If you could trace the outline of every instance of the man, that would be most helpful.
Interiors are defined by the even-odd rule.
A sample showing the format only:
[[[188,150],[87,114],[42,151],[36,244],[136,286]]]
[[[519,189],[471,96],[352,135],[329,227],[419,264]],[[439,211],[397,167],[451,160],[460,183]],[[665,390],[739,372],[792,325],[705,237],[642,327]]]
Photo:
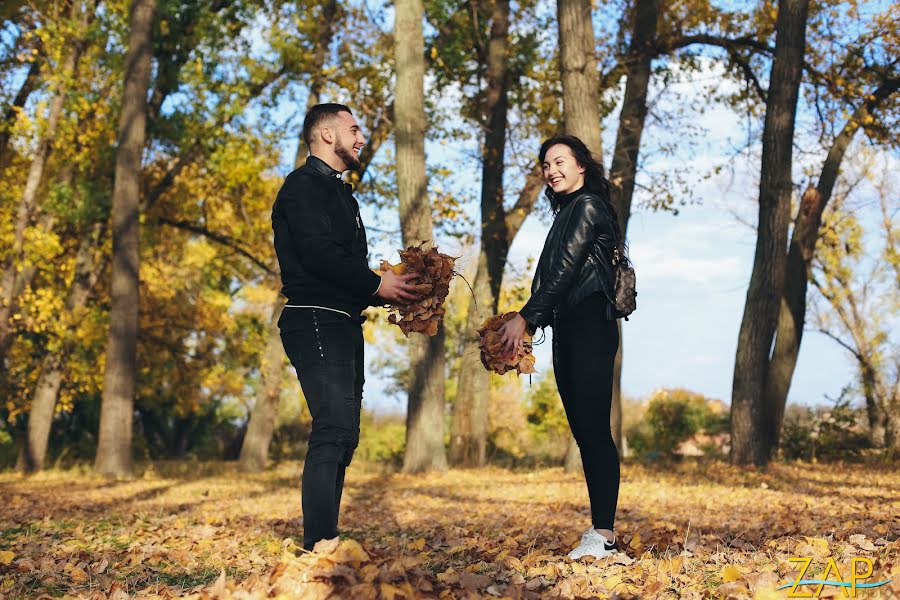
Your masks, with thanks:
[[[341,181],[342,172],[360,168],[359,151],[366,142],[349,108],[339,104],[315,105],[304,118],[303,135],[311,153],[305,164],[288,175],[275,200],[272,213],[275,248],[281,271],[283,294],[289,299],[278,322],[284,348],[297,373],[312,416],[312,429],[302,477],[303,545],[311,550],[317,541],[336,537],[344,474],[359,440],[359,422],[364,374],[364,361],[361,311],[367,306],[416,299],[414,288],[409,282],[413,275],[377,274],[368,267],[366,234],[351,186]]]

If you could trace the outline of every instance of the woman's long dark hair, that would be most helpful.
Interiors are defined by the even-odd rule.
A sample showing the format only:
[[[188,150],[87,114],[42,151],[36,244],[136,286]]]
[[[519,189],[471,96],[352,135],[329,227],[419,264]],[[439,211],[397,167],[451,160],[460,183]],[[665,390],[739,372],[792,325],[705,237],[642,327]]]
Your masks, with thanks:
[[[539,163],[542,169],[547,152],[552,146],[560,144],[568,146],[572,152],[579,166],[585,168],[585,188],[589,191],[596,193],[607,202],[612,210],[609,195],[610,184],[604,173],[603,165],[592,154],[582,140],[573,135],[561,134],[553,137],[545,141],[542,145],[539,152]],[[545,189],[545,194],[550,202],[551,210],[554,215],[560,211],[560,199],[553,191],[549,184]]]

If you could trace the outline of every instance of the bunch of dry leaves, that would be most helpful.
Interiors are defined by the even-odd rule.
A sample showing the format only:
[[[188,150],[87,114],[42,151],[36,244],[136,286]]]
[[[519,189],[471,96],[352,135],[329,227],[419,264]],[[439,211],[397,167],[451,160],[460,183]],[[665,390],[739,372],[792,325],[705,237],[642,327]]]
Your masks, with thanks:
[[[505,356],[500,330],[504,324],[513,318],[518,313],[510,312],[505,314],[492,316],[485,320],[478,332],[480,339],[479,344],[481,361],[486,369],[502,375],[511,370],[515,369],[518,374],[528,374],[535,373],[535,358],[532,352],[532,336],[525,334],[523,348],[511,357]]]
[[[436,335],[446,310],[443,305],[448,294],[450,281],[456,273],[454,269],[456,258],[439,252],[436,246],[425,247],[425,241],[417,246],[412,246],[400,251],[401,262],[393,266],[387,261],[381,261],[380,272],[390,270],[399,275],[413,273],[417,276],[414,280],[417,293],[421,295],[419,299],[406,304],[398,304],[390,307],[389,323],[398,325],[408,338],[410,332],[415,332],[430,336]]]

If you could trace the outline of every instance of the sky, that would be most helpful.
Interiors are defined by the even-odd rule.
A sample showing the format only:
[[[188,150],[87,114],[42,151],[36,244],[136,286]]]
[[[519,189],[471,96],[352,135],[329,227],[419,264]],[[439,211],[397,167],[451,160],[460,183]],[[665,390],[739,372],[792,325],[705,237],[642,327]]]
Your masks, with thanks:
[[[637,274],[637,310],[623,326],[624,361],[622,390],[627,396],[645,397],[662,387],[683,387],[729,403],[730,399],[735,352],[755,246],[756,231],[745,222],[755,220],[758,159],[737,161],[735,170],[705,180],[694,188],[694,201],[681,209],[678,214],[638,209],[631,218],[628,232],[630,252]],[[815,332],[805,334],[788,402],[809,405],[827,403],[829,398],[836,398],[855,375],[849,355],[834,342]],[[746,133],[746,125],[729,110],[717,109],[698,116],[695,125],[709,131],[698,151],[652,160],[646,166],[657,171],[669,163],[696,163],[698,173],[712,168]],[[538,258],[549,226],[535,212],[526,221],[511,247],[509,261],[516,269],[524,269],[530,257]],[[369,364],[364,405],[376,412],[404,412],[406,399],[383,395],[384,377]],[[544,373],[551,368],[552,329],[547,328],[547,342],[535,347],[537,372]],[[390,244],[378,243],[370,247],[373,264],[388,254],[394,263],[398,258]],[[613,148],[617,113],[605,121],[604,148]],[[466,177],[470,179],[465,185],[477,190],[480,185],[478,165],[473,164]],[[665,137],[665,127],[654,127],[646,132],[651,145]],[[364,206],[364,220],[369,224],[384,220]],[[455,240],[438,240],[446,251],[456,251]],[[441,152],[442,145],[429,144],[428,152]],[[374,359],[378,349],[370,346],[369,358]],[[686,84],[689,91],[693,85],[700,94],[700,85]]]
[[[728,403],[730,399],[736,346],[755,247],[759,157],[758,143],[747,156],[739,156],[717,175],[703,178],[747,139],[747,121],[730,110],[705,101],[706,82],[720,75],[710,70],[687,82],[671,86],[666,94],[650,91],[657,113],[666,114],[666,103],[681,102],[707,104],[706,110],[689,115],[692,130],[701,132],[694,144],[679,138],[683,129],[665,122],[649,123],[641,149],[647,157],[642,167],[649,173],[680,167],[692,181],[693,199],[675,215],[635,207],[628,229],[630,252],[637,274],[637,310],[623,326],[624,361],[622,389],[626,396],[643,398],[664,387],[682,387]],[[856,376],[851,356],[833,341],[816,332],[805,333],[788,403],[808,405],[831,403]],[[455,149],[426,138],[427,161],[456,164],[458,176],[453,186],[465,197],[477,199],[480,186],[480,165],[460,163],[461,158],[476,149],[477,139]],[[372,364],[380,350],[369,346],[364,406],[378,413],[404,413],[405,398],[385,394],[386,378]],[[550,225],[534,212],[526,221],[511,247],[509,262],[520,271],[531,258],[537,258]],[[603,139],[606,167],[614,144],[618,115],[616,110],[603,121]],[[547,342],[535,347],[537,372],[544,373],[551,368],[552,329],[547,328]],[[376,214],[371,206],[362,206],[363,219],[369,225],[398,229],[395,215]],[[370,261],[374,267],[382,257],[397,261],[396,249],[389,242],[370,243]],[[297,144],[296,135],[283,139],[284,174],[290,171]],[[453,238],[437,239],[441,249],[452,253],[460,248]],[[653,150],[667,143],[676,149],[670,154]],[[297,105],[283,107],[282,116],[297,111]],[[796,166],[794,183],[806,183]],[[638,184],[649,182],[645,173],[638,173]],[[352,105],[350,98],[329,98]],[[801,110],[798,120],[813,118]],[[474,201],[468,209],[478,211]]]

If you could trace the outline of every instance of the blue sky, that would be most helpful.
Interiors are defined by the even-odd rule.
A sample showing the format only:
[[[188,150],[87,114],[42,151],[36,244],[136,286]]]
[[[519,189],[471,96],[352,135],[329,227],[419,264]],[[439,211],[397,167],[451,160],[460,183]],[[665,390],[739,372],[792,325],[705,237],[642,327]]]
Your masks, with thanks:
[[[662,387],[684,387],[729,403],[736,345],[755,246],[759,156],[758,140],[744,152],[735,152],[748,139],[747,117],[705,101],[709,80],[721,78],[713,67],[689,81],[670,86],[664,95],[653,89],[651,99],[658,114],[666,114],[673,102],[706,104],[706,110],[687,116],[693,129],[702,133],[693,143],[680,139],[680,125],[657,121],[648,124],[642,146],[646,159],[637,184],[650,182],[645,173],[681,169],[691,183],[694,198],[675,215],[641,208],[642,191],[637,193],[635,210],[629,225],[630,252],[638,274],[638,310],[624,326],[623,392],[630,397],[643,397]],[[788,402],[807,405],[826,403],[856,378],[850,355],[835,343],[817,332],[806,332]],[[454,190],[464,198],[477,199],[480,186],[480,164],[467,164],[460,158],[476,150],[478,139],[452,148],[427,139],[428,164],[454,164],[456,169]],[[539,254],[548,226],[547,219],[531,214],[511,247],[510,263],[520,269]],[[365,406],[378,412],[404,412],[406,399],[386,395],[384,376],[368,365]],[[376,214],[372,207],[363,206],[363,217],[368,225],[398,230],[395,214]],[[617,110],[603,122],[604,158],[608,167],[618,119]],[[297,144],[296,134],[283,139],[283,172],[289,173]],[[386,242],[370,244],[372,265],[394,253],[397,248]],[[538,372],[546,372],[551,365],[549,342],[535,348]],[[801,107],[798,117],[798,140],[813,117]],[[437,238],[443,250],[457,251],[459,247],[454,238]],[[794,169],[794,182],[805,184],[800,163]],[[824,154],[803,157],[806,164],[820,164]],[[727,167],[718,176],[702,177],[728,161]],[[296,104],[277,111],[285,116],[297,110]],[[670,155],[657,150],[666,143],[676,150]],[[378,347],[368,348],[368,362],[377,357]],[[805,149],[815,147],[814,139],[798,141]],[[352,105],[352,98],[327,98]],[[751,128],[757,133],[762,121],[754,119]],[[468,209],[477,215],[477,203],[471,202]]]
[[[694,202],[681,209],[678,215],[637,209],[629,225],[631,255],[638,274],[638,310],[624,326],[625,354],[622,391],[628,396],[644,397],[660,387],[683,387],[729,402],[735,350],[755,245],[755,230],[745,222],[755,220],[758,158],[736,160],[734,172],[724,172],[696,185]],[[855,375],[848,354],[819,333],[806,334],[788,402],[806,404],[826,403],[825,396],[836,397]],[[661,169],[668,163],[696,163],[698,173],[722,162],[722,158],[746,133],[746,123],[727,109],[714,109],[696,117],[696,125],[709,131],[699,151],[685,149],[685,155],[652,159],[646,168]],[[510,263],[520,268],[539,254],[549,225],[534,213],[527,220],[511,248]],[[379,412],[402,412],[406,399],[384,396],[381,375],[370,368],[367,374],[366,406]],[[535,348],[538,372],[546,372],[551,366],[550,354],[552,331],[548,329],[548,342]],[[478,196],[480,169],[473,163],[461,187]],[[605,124],[605,149],[612,149],[617,114],[612,114]],[[375,215],[370,207],[362,209],[367,223],[391,223],[393,216]],[[667,133],[659,126],[647,130],[648,146],[656,145]],[[373,262],[396,249],[381,242],[371,247]],[[438,144],[429,144],[430,160],[438,160],[433,154],[448,151]],[[459,248],[452,239],[439,240],[447,250]],[[379,349],[370,346],[369,357],[374,358]]]

